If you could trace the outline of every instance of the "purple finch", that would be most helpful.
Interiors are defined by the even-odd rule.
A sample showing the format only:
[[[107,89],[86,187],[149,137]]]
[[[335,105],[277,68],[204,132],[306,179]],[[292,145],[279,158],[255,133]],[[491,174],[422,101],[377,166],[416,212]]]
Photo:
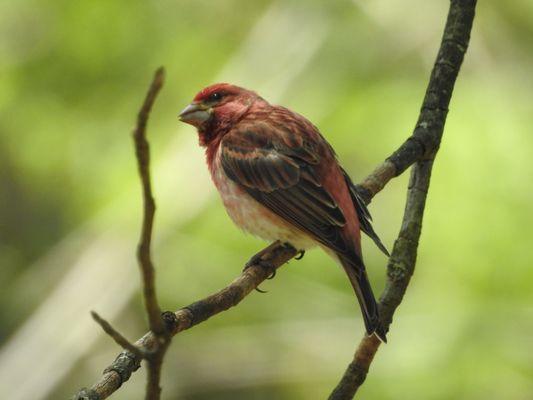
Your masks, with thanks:
[[[371,226],[369,212],[348,175],[339,164],[334,151],[315,126],[304,117],[283,107],[271,105],[254,92],[222,82],[201,90],[179,116],[181,120],[198,128],[200,145],[206,148],[207,163],[212,177],[228,213],[237,226],[250,233],[266,240],[277,240],[291,245],[302,252],[318,244],[343,267],[354,289],[362,311],[367,334],[376,334],[381,340],[386,341],[385,331],[380,322],[378,308],[362,259],[360,229],[370,236],[382,251],[388,253]]]

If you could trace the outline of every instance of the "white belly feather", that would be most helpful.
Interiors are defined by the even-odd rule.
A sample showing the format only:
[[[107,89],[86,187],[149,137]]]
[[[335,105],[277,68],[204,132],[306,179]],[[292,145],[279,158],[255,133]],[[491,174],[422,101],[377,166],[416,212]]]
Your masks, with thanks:
[[[236,184],[227,177],[220,163],[219,153],[217,153],[212,171],[212,178],[220,194],[225,207],[229,215],[236,225],[245,231],[253,235],[268,241],[273,241],[278,240],[289,243],[299,250],[303,250],[308,249],[316,245],[315,241],[305,233],[294,227],[260,204]]]

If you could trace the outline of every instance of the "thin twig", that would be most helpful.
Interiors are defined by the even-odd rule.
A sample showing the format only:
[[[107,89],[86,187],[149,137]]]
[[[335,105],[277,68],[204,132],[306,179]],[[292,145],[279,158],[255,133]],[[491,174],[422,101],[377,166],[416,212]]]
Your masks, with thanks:
[[[115,342],[125,350],[127,350],[134,354],[137,358],[141,359],[145,357],[144,356],[139,348],[130,342],[107,321],[94,311],[91,311],[91,315],[96,322],[101,326],[105,333],[109,335]]]
[[[161,311],[156,297],[155,284],[155,276],[154,267],[151,258],[151,243],[155,210],[155,202],[152,194],[150,174],[150,161],[149,144],[146,138],[146,128],[149,115],[155,99],[163,84],[164,78],[164,70],[161,66],[156,72],[143,104],[138,114],[137,123],[133,133],[139,173],[143,191],[143,201],[144,209],[142,227],[137,251],[137,255],[142,274],[143,290],[143,296],[147,313],[149,320],[149,327],[155,333],[164,334],[164,326],[161,316]]]
[[[433,161],[440,145],[449,104],[455,83],[468,45],[475,12],[476,0],[452,0],[439,51],[431,75],[419,118],[412,136],[389,158],[374,173],[382,179],[366,179],[362,184],[370,197],[384,186],[389,179],[406,169],[413,158],[418,160],[412,169],[402,225],[387,267],[387,282],[379,302],[380,314],[383,324],[388,331],[394,313],[402,300],[414,270],[426,199],[429,187]],[[351,400],[366,378],[371,363],[381,343],[373,337],[364,337],[357,348],[354,357],[337,386],[330,395],[329,400]]]
[[[164,81],[164,70],[161,66],[155,73],[154,77],[138,115],[136,127],[133,132],[138,168],[143,194],[143,219],[137,252],[137,256],[142,276],[143,296],[150,329],[158,339],[153,347],[149,357],[145,357],[148,362],[148,376],[145,400],[159,400],[161,395],[160,378],[163,359],[170,342],[170,335],[166,332],[156,294],[155,283],[155,270],[151,257],[151,244],[155,211],[156,207],[151,188],[149,143],[146,138],[146,128],[151,109]]]
[[[161,392],[160,378],[163,359],[170,343],[171,336],[165,326],[157,299],[155,285],[155,269],[151,259],[151,246],[153,226],[155,211],[155,203],[151,189],[149,144],[146,138],[146,128],[151,109],[164,81],[164,70],[161,66],[155,73],[152,81],[137,117],[137,123],[133,132],[133,136],[143,197],[143,216],[141,232],[137,249],[137,256],[141,273],[143,290],[143,297],[150,328],[153,339],[149,346],[143,346],[139,340],[133,345],[106,321],[94,312],[91,313],[93,317],[110,336],[124,349],[110,366],[105,369],[101,380],[89,389],[84,388],[73,398],[79,400],[100,400],[108,397],[139,368],[141,360],[146,359],[148,366],[148,376],[145,400],[159,400]]]

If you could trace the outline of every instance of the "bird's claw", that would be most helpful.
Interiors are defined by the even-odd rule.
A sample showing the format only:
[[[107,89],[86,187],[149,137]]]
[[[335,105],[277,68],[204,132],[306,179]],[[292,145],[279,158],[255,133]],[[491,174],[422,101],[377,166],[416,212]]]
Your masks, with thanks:
[[[276,270],[271,263],[262,260],[254,264],[259,265],[268,271],[271,271],[270,275],[265,279],[269,280],[273,279],[276,275]],[[255,290],[260,293],[267,293],[268,291],[263,290],[256,286]]]
[[[294,258],[296,260],[300,260],[304,257],[305,253],[305,250],[300,250]]]
[[[269,262],[261,259],[257,261],[256,261],[249,265],[248,264],[245,266],[245,270],[246,269],[253,265],[258,265],[265,270],[271,273],[270,274],[266,279],[270,279],[269,280],[274,278],[276,274],[276,270],[274,266]],[[266,293],[268,292],[263,290],[258,287],[254,289],[260,293]]]
[[[274,265],[269,261],[262,259],[263,253],[261,252],[251,257],[249,261],[245,264],[243,272],[249,268],[255,265],[262,267],[266,271],[270,272],[269,276],[265,279],[273,279],[276,274],[276,269]],[[261,293],[268,293],[258,287],[254,289]]]

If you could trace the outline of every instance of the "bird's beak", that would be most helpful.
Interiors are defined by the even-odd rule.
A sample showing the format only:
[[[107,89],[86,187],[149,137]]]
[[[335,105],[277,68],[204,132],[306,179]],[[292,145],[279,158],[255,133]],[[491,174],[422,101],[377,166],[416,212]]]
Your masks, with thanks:
[[[199,126],[209,119],[212,113],[212,108],[211,108],[200,103],[191,103],[181,111],[179,115],[179,119],[184,122],[190,124],[194,126]]]

